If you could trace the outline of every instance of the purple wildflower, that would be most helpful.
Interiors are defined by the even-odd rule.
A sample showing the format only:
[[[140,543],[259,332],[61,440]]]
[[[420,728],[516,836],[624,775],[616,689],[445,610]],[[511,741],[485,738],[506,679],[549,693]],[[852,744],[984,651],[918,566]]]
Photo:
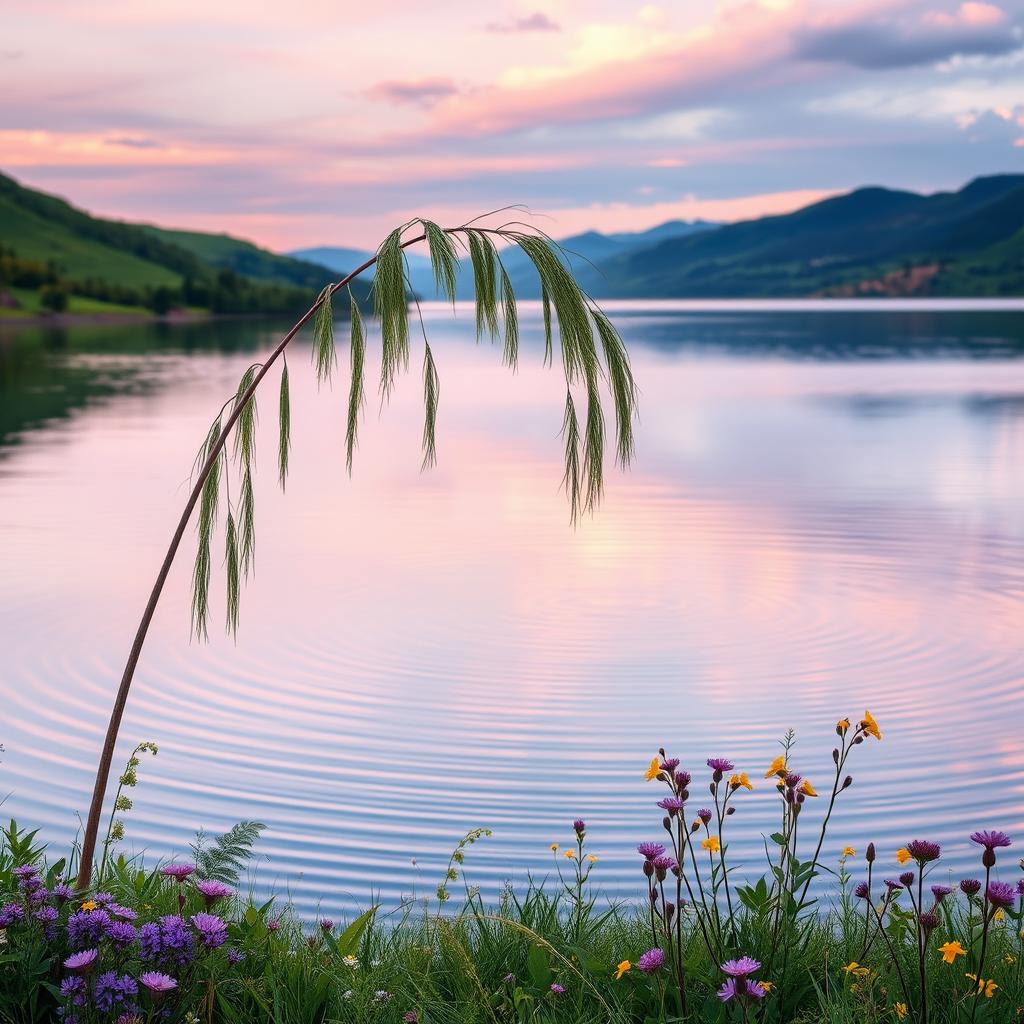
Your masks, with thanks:
[[[111,921],[109,914],[105,910],[99,909],[87,911],[78,911],[69,917],[67,925],[69,943],[74,948],[83,948],[96,945],[105,937]]]
[[[509,973],[504,976],[503,981],[504,984],[514,984],[516,980],[516,977],[514,973]]]
[[[709,758],[706,763],[708,767],[712,769],[717,774],[730,772],[735,768],[734,763],[729,760],[720,758]]]
[[[160,1000],[168,993],[177,988],[177,981],[172,977],[161,972],[149,971],[140,975],[139,981],[147,990],[155,1002]]]
[[[551,983],[550,990],[553,995],[558,996],[564,995],[566,993],[566,989],[558,983]]]
[[[898,882],[891,879],[887,879],[883,881],[890,893],[894,895],[902,890],[903,886]]]
[[[14,903],[7,903],[0,907],[0,928],[6,928],[17,922],[24,920],[24,909],[20,904]]]
[[[227,936],[226,925],[222,918],[212,914],[200,913],[191,917],[191,922],[199,933],[200,941],[208,948],[217,948],[225,943]]]
[[[1017,891],[1018,895],[1024,896],[1024,879],[1020,879],[1017,884]]]
[[[760,969],[761,965],[758,961],[748,956],[727,961],[721,965],[721,970],[726,974],[732,977],[739,978],[744,978],[754,973]]]
[[[855,897],[861,899],[871,899],[871,894],[870,887],[866,881],[861,881],[856,887],[854,891]]]
[[[994,830],[982,830],[972,833],[970,837],[971,841],[981,846],[985,847],[986,850],[991,851],[997,848],[1008,847],[1013,844],[1010,838],[1005,832]]]
[[[637,851],[647,860],[652,861],[666,852],[666,848],[664,844],[653,842],[644,842],[637,845]]]
[[[161,868],[161,873],[166,876],[174,878],[179,884],[195,872],[196,868],[195,864],[168,864]]]
[[[947,896],[951,894],[952,890],[949,886],[943,885],[931,885],[931,891],[937,904],[942,902]]]
[[[44,925],[52,924],[57,921],[59,917],[59,911],[55,908],[50,906],[46,906],[40,908],[34,912],[33,916],[35,920]]]
[[[655,973],[661,969],[665,961],[665,955],[663,950],[659,948],[653,948],[644,953],[635,964],[642,973],[651,974]]]
[[[228,951],[227,958],[230,965],[237,965],[244,961],[245,957],[244,953],[236,949],[233,948]]]
[[[67,902],[73,898],[75,892],[74,888],[70,884],[62,882],[54,886],[51,895],[56,901],[62,904]]]
[[[912,858],[922,865],[938,859],[940,855],[941,849],[939,844],[925,840],[915,839],[907,844],[906,848]]]
[[[22,865],[14,868],[12,874],[21,881],[38,876],[38,869],[32,865]]]
[[[986,897],[989,903],[1001,909],[1011,909],[1014,905],[1016,897],[1016,893],[1014,887],[1007,883],[994,881],[990,882],[986,890]]]
[[[158,923],[146,923],[139,929],[140,958],[145,962],[167,962],[182,966],[191,960],[193,948],[193,938],[182,918],[176,915],[164,915]]]
[[[678,766],[680,762],[678,758],[667,758],[663,760],[661,768],[669,774],[673,773]]]
[[[86,999],[86,987],[84,979],[79,976],[73,976],[65,978],[61,981],[60,990],[62,998],[69,1001],[74,1006],[81,1006],[85,1005]]]
[[[573,823],[573,829],[578,836],[581,836],[585,833],[586,827],[585,821],[582,819],[576,819]]]
[[[711,810],[706,808],[701,808],[698,812],[698,816],[703,823],[706,824],[712,820],[713,814]]]
[[[321,930],[325,933],[329,933],[333,931],[334,923],[330,918],[320,919],[319,925]]]
[[[784,780],[787,786],[794,788],[799,785],[802,780],[802,775],[795,773],[789,773],[785,775]]]
[[[98,892],[91,898],[96,902],[106,907],[106,905],[114,903],[114,897],[111,893],[105,892]]]
[[[107,936],[114,945],[120,949],[124,949],[133,944],[138,939],[138,932],[134,925],[127,921],[113,921],[107,930]]]
[[[900,884],[909,889],[912,885],[916,877],[914,872],[903,872],[899,877]]]
[[[213,880],[197,880],[194,884],[196,889],[203,897],[207,909],[209,909],[218,901],[229,897],[233,895],[233,891],[230,887],[219,881]]]
[[[73,973],[78,974],[86,974],[90,972],[95,965],[99,957],[99,951],[94,948],[75,953],[68,957],[64,962],[64,967]]]
[[[118,977],[114,971],[108,971],[98,976],[93,986],[93,998],[97,1009],[102,1013],[108,1013],[113,1010],[115,1006],[124,1007],[138,992],[137,984],[131,976],[126,974]]]
[[[976,879],[964,879],[959,882],[959,887],[963,893],[969,896],[977,895],[981,888],[981,882]]]
[[[670,816],[675,816],[684,806],[684,801],[678,797],[670,796],[662,799],[657,802],[657,806],[668,812]]]
[[[730,976],[723,984],[717,992],[718,998],[724,1003],[730,1002],[737,994],[737,980]]]
[[[419,1016],[415,1010],[410,1010],[405,1013],[402,1019],[405,1024],[418,1024],[419,1020]]]
[[[266,924],[268,931],[272,933],[277,932],[281,926],[281,921],[277,918],[269,918]]]
[[[136,920],[138,916],[134,910],[115,903],[111,903],[106,908],[107,912],[114,916],[123,920],[132,921]]]
[[[31,876],[20,879],[19,886],[26,894],[32,894],[44,889],[42,880],[36,876]]]
[[[691,774],[686,770],[675,772],[675,780],[677,787],[681,790],[687,789],[692,779]]]

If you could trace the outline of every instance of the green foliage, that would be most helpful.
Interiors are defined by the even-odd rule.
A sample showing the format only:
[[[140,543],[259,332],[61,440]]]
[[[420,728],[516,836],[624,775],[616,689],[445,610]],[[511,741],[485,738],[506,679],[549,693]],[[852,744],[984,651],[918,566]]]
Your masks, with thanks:
[[[241,874],[252,857],[253,848],[261,833],[267,828],[262,822],[242,820],[223,833],[210,838],[201,829],[197,834],[192,850],[199,875],[203,878],[215,880],[237,886]]]
[[[351,327],[350,332],[350,384],[347,411],[346,438],[346,468],[351,474],[354,451],[356,444],[359,419],[363,404],[364,388],[365,337],[362,319],[358,304],[350,292]]]

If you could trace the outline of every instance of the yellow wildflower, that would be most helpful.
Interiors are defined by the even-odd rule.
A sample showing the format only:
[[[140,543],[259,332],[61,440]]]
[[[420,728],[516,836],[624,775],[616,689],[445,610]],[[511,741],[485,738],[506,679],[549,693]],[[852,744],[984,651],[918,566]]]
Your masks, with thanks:
[[[557,852],[561,846],[556,842],[550,843],[550,850],[553,852]]]
[[[993,921],[1003,921],[1005,918],[1005,914],[1002,908],[997,908],[993,916]]]
[[[615,980],[620,980],[624,974],[631,970],[632,966],[631,962],[627,959],[622,961],[617,965],[615,973]]]
[[[564,853],[565,858],[570,859],[574,859],[576,855],[576,851],[572,849],[567,849]]]
[[[589,854],[586,859],[592,864],[595,863],[599,860],[598,859],[597,855]]]
[[[860,723],[866,735],[872,736],[880,741],[882,737],[879,727],[876,721],[869,711],[865,710],[864,717]]]
[[[851,846],[845,846],[842,852],[842,856],[844,859],[850,857],[855,857],[856,853],[855,849]]]
[[[992,979],[980,979],[975,975],[967,972],[964,976],[976,983],[976,989],[979,994],[984,994],[986,998],[992,998],[999,985]]]
[[[810,781],[806,779],[804,779],[799,787],[799,792],[803,793],[806,796],[813,797],[817,797],[818,795]]]
[[[938,950],[942,955],[943,961],[947,964],[953,964],[957,956],[965,956],[967,952],[959,941],[950,941],[939,947]]]
[[[784,776],[788,771],[785,757],[781,755],[775,758],[765,773],[764,778],[767,779],[776,776]]]
[[[1005,961],[1007,965],[1012,966],[1016,961],[1015,957],[1011,954],[1006,954]]]
[[[720,843],[718,837],[714,835],[711,835],[704,839],[701,844],[703,849],[707,850],[713,853],[718,853],[720,850]]]
[[[766,992],[770,993],[775,987],[774,982],[765,980],[759,982],[762,989]]]
[[[661,763],[660,758],[656,756],[652,759],[648,768],[645,774],[645,780],[649,781],[657,779],[661,773]]]
[[[837,722],[836,729],[840,734],[845,734],[850,726],[850,718],[844,717]]]
[[[84,911],[89,911],[96,910],[98,906],[97,902],[92,900],[88,900],[82,903],[81,908]]]
[[[857,961],[852,961],[843,969],[846,974],[852,974],[858,976],[866,976],[871,973],[869,968],[861,965]]]
[[[746,772],[737,774],[733,774],[730,780],[730,787],[735,790],[742,787],[749,791],[753,789]]]
[[[893,1007],[894,1013],[898,1020],[904,1020],[908,1014],[908,1008],[906,1004],[902,1002],[896,1002]]]
[[[906,848],[900,848],[895,855],[897,862],[901,865],[912,859],[911,855]]]

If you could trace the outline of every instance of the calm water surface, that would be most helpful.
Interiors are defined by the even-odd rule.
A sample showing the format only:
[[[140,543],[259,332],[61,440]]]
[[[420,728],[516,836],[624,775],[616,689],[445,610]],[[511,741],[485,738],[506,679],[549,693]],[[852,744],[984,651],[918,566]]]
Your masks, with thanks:
[[[915,834],[946,842],[954,870],[975,862],[963,838],[974,827],[1004,827],[1024,840],[1024,318],[1020,311],[775,309],[662,304],[613,306],[642,390],[637,463],[629,474],[612,473],[601,513],[572,530],[559,486],[562,391],[557,373],[540,369],[539,318],[529,313],[519,375],[502,369],[498,351],[474,344],[468,312],[426,311],[442,382],[438,469],[421,475],[418,366],[383,411],[369,403],[353,478],[343,472],[344,388],[317,390],[305,350],[292,355],[294,464],[286,496],[275,489],[275,396],[268,392],[260,411],[256,575],[244,591],[238,643],[217,634],[206,647],[190,642],[187,604],[192,544],[175,567],[140,666],[121,737],[124,755],[141,738],[159,742],[160,756],[144,765],[128,835],[153,857],[185,851],[196,826],[219,831],[243,816],[267,821],[259,883],[287,889],[307,913],[433,889],[460,834],[486,824],[496,836],[473,849],[467,874],[488,891],[550,868],[549,842],[568,840],[573,817],[586,817],[606,892],[631,896],[640,889],[632,843],[660,834],[657,792],[641,780],[646,761],[664,743],[698,776],[706,756],[729,756],[759,779],[788,726],[797,729],[796,766],[825,789],[836,718],[872,709],[886,738],[858,749],[832,837],[833,852],[874,839],[886,856]],[[273,341],[271,326],[240,323],[0,333],[0,725],[2,809],[59,842],[70,840],[85,809],[109,705],[142,604],[185,496],[190,463],[211,418],[248,364]],[[733,848],[756,866],[763,832],[774,830],[775,794],[762,786],[741,799]]]

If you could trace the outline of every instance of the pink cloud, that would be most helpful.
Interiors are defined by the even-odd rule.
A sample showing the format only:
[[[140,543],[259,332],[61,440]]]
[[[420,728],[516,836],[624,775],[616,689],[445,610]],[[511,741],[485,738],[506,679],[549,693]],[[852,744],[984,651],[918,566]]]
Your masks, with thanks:
[[[458,94],[459,89],[450,78],[430,78],[408,81],[386,81],[378,83],[367,90],[366,94],[369,98],[399,104],[414,104],[427,106],[432,105],[448,97]]]

